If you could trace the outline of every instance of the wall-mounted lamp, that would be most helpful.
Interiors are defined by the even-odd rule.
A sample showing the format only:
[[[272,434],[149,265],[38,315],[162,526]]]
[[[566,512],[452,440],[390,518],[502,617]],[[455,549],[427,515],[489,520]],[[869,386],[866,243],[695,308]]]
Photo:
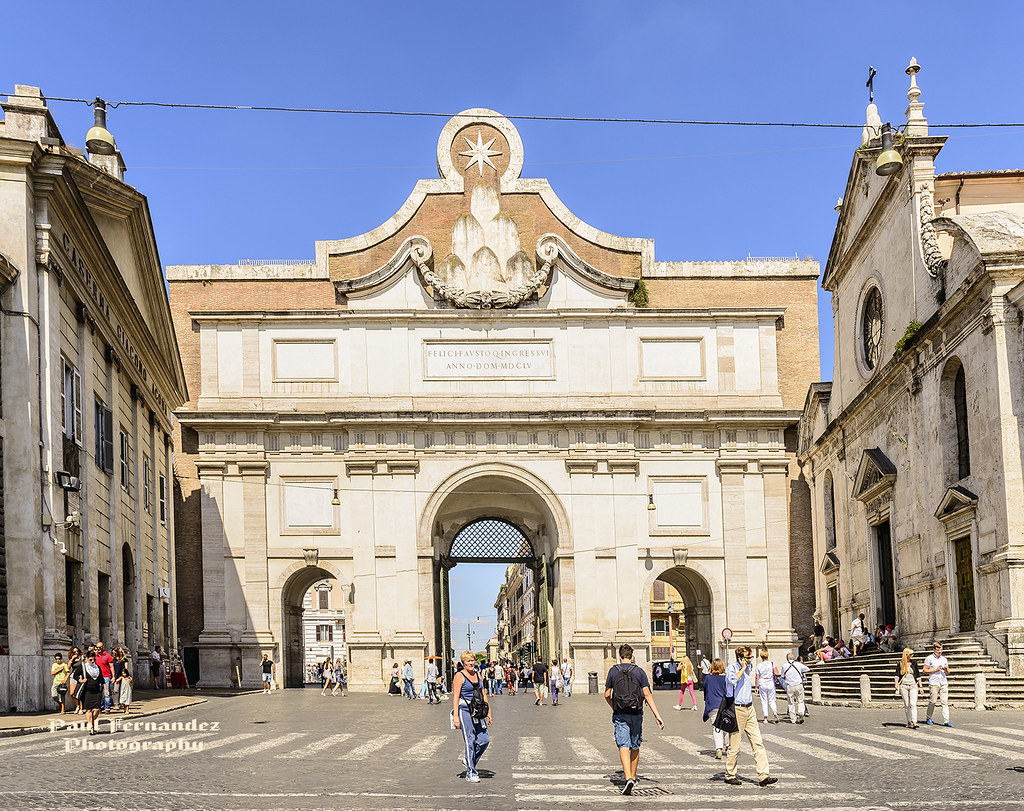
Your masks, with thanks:
[[[80,479],[65,471],[59,471],[54,474],[56,484],[62,489],[70,491],[79,491],[81,486]]]
[[[654,498],[653,494],[649,494],[648,499],[649,499],[647,509],[652,511],[656,510],[656,506],[654,502]]]
[[[889,176],[898,173],[903,165],[903,160],[893,146],[892,130],[890,124],[886,123],[882,127],[881,133],[882,151],[876,160],[875,173],[880,176]]]
[[[341,502],[340,501],[337,488],[333,488],[333,496],[331,502],[332,506],[339,506]]]

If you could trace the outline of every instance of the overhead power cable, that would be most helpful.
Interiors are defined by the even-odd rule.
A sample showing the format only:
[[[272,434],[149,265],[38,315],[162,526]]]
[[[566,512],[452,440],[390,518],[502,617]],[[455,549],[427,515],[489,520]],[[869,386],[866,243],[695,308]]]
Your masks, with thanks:
[[[795,122],[777,121],[745,121],[659,118],[637,118],[592,116],[516,115],[496,115],[492,116],[482,115],[477,118],[485,119],[490,117],[524,121],[545,121],[562,122],[675,125],[737,127],[821,128],[830,129],[863,129],[864,123]],[[247,111],[330,114],[337,115],[420,117],[451,118],[458,114],[445,112],[355,109],[316,107],[300,107],[276,105],[239,105],[150,101],[117,100],[105,102],[110,109],[123,106],[234,111]],[[966,122],[962,123],[929,123],[929,128],[993,128],[1024,127],[1024,122]],[[46,96],[47,101],[93,104],[95,100],[69,97]],[[10,94],[8,98],[39,98]]]

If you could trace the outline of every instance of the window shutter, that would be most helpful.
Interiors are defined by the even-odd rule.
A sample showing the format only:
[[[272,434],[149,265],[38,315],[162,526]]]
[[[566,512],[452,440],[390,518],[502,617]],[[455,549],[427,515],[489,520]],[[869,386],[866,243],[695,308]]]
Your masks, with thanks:
[[[103,408],[103,470],[109,474],[113,474],[113,430],[112,419],[113,413],[111,409]]]
[[[83,423],[82,412],[81,389],[81,375],[75,370],[73,370],[74,421],[74,438],[79,446],[83,445]]]
[[[69,415],[67,386],[68,378],[68,364],[62,355],[61,360],[61,393],[62,429],[65,436],[70,436],[69,430],[70,426]]]

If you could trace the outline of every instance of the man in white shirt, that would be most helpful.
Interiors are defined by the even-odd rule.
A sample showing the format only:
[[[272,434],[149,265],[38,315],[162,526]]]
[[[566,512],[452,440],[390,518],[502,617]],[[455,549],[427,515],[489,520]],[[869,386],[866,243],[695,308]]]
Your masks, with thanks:
[[[503,688],[505,676],[504,669],[500,662],[496,662],[493,668],[494,688],[494,695],[501,695],[503,692]]]
[[[808,714],[805,699],[804,677],[810,668],[794,658],[791,652],[787,656],[787,663],[783,666],[781,674],[786,688],[789,716],[791,723],[802,724]]]
[[[942,654],[943,648],[941,643],[937,641],[933,643],[933,653],[924,660],[923,672],[929,677],[929,699],[926,724],[933,725],[932,717],[937,697],[941,703],[944,725],[951,728],[948,703],[948,677],[949,671],[948,660]]]
[[[710,673],[711,663],[706,656],[699,650],[696,653],[698,660],[698,664],[701,674],[701,682],[703,685],[703,681]]]
[[[567,657],[564,657],[561,667],[561,671],[564,683],[563,691],[564,697],[569,697],[571,694],[571,683],[573,672],[572,666],[571,666]]]

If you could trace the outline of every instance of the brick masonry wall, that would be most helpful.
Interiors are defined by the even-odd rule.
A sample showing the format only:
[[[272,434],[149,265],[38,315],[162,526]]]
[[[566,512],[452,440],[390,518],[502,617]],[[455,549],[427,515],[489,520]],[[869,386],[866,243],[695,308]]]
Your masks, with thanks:
[[[777,334],[780,391],[785,409],[801,410],[810,384],[820,380],[820,367],[817,300],[817,282],[815,278],[715,278],[645,279],[649,294],[649,306],[653,308],[768,307],[785,307],[784,326]]]
[[[169,287],[170,307],[190,399],[183,408],[194,407],[200,393],[200,353],[199,334],[193,327],[190,311],[219,310],[287,310],[330,309],[336,307],[333,287],[328,281],[292,281],[170,282]],[[175,515],[175,534],[174,543],[178,631],[183,645],[194,644],[203,628],[202,553],[200,487],[195,465],[198,454],[198,438],[194,430],[180,428],[174,432],[175,461],[173,491]]]

